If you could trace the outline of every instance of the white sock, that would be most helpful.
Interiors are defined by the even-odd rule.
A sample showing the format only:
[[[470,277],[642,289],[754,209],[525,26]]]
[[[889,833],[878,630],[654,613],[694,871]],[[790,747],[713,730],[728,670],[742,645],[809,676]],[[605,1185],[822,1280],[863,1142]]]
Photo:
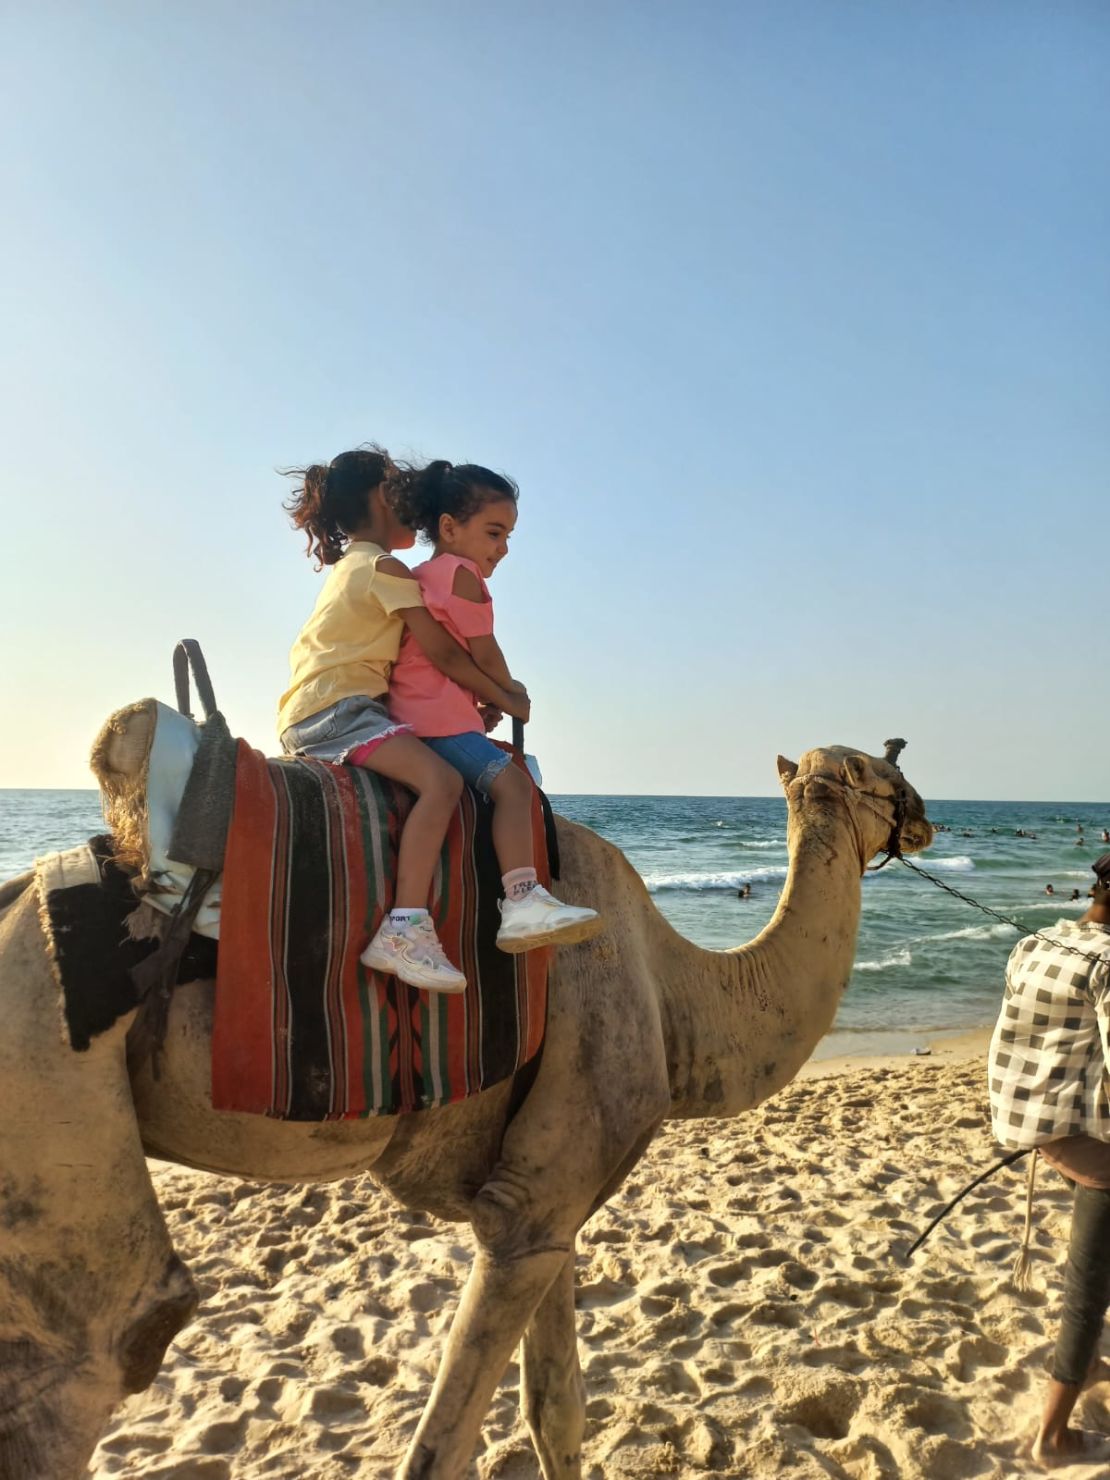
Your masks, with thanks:
[[[428,910],[424,908],[415,908],[395,907],[389,911],[389,923],[392,928],[399,929],[408,924],[428,915]]]
[[[523,900],[539,884],[535,868],[522,867],[506,872],[502,877],[502,886],[506,900],[515,902]]]

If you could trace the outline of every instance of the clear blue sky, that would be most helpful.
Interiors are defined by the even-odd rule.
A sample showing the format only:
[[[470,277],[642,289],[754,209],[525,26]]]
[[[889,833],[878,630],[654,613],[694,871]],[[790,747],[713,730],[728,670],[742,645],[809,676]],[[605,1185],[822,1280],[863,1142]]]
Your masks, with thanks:
[[[520,480],[521,524],[494,588],[502,646],[535,697],[530,738],[553,790],[751,794],[775,789],[774,756],[836,741],[876,750],[891,733],[907,736],[906,772],[927,795],[1100,800],[1106,797],[1110,691],[1106,676],[1110,454],[1110,8],[1101,0],[889,4],[874,0],[323,3],[44,3],[4,6],[0,402],[6,482],[0,574],[0,786],[85,786],[87,745],[110,709],[151,692],[170,699],[169,654],[179,635],[200,637],[232,728],[268,750],[290,645],[319,582],[283,517],[278,465],[326,457],[371,438],[403,454],[482,460]]]

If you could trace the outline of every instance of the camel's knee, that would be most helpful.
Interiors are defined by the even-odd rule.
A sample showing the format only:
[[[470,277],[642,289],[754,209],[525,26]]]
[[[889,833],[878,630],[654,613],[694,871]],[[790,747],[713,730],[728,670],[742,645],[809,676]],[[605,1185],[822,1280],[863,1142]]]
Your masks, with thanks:
[[[470,1219],[478,1244],[496,1263],[508,1263],[533,1254],[557,1254],[565,1256],[573,1249],[575,1236],[582,1220],[565,1204],[560,1207],[537,1207],[528,1179],[501,1165],[494,1171],[476,1194],[470,1206]]]
[[[199,1302],[196,1287],[184,1264],[176,1255],[171,1255],[158,1290],[152,1293],[145,1310],[128,1325],[120,1338],[117,1349],[124,1389],[129,1394],[140,1392],[153,1382],[171,1340],[190,1320]]]

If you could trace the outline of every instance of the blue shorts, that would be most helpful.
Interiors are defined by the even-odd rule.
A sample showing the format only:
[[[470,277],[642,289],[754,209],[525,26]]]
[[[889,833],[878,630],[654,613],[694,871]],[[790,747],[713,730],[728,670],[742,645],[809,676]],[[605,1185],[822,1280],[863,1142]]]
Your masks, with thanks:
[[[446,737],[424,737],[424,742],[461,774],[464,780],[475,790],[487,796],[495,779],[511,761],[510,753],[500,748],[483,734],[476,732],[467,732],[459,735]]]

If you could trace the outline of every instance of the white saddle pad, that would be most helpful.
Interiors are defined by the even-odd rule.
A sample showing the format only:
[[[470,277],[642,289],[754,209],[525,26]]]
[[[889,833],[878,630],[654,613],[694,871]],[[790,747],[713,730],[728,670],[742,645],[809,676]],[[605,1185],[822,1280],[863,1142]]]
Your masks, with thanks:
[[[147,839],[150,877],[155,888],[144,896],[145,900],[160,911],[171,912],[184,894],[195,870],[169,858],[168,849],[188,777],[200,742],[200,730],[190,718],[159,702],[156,706],[156,725],[148,763],[147,796]],[[217,879],[206,895],[193,926],[194,931],[218,940],[221,890],[221,879]]]

